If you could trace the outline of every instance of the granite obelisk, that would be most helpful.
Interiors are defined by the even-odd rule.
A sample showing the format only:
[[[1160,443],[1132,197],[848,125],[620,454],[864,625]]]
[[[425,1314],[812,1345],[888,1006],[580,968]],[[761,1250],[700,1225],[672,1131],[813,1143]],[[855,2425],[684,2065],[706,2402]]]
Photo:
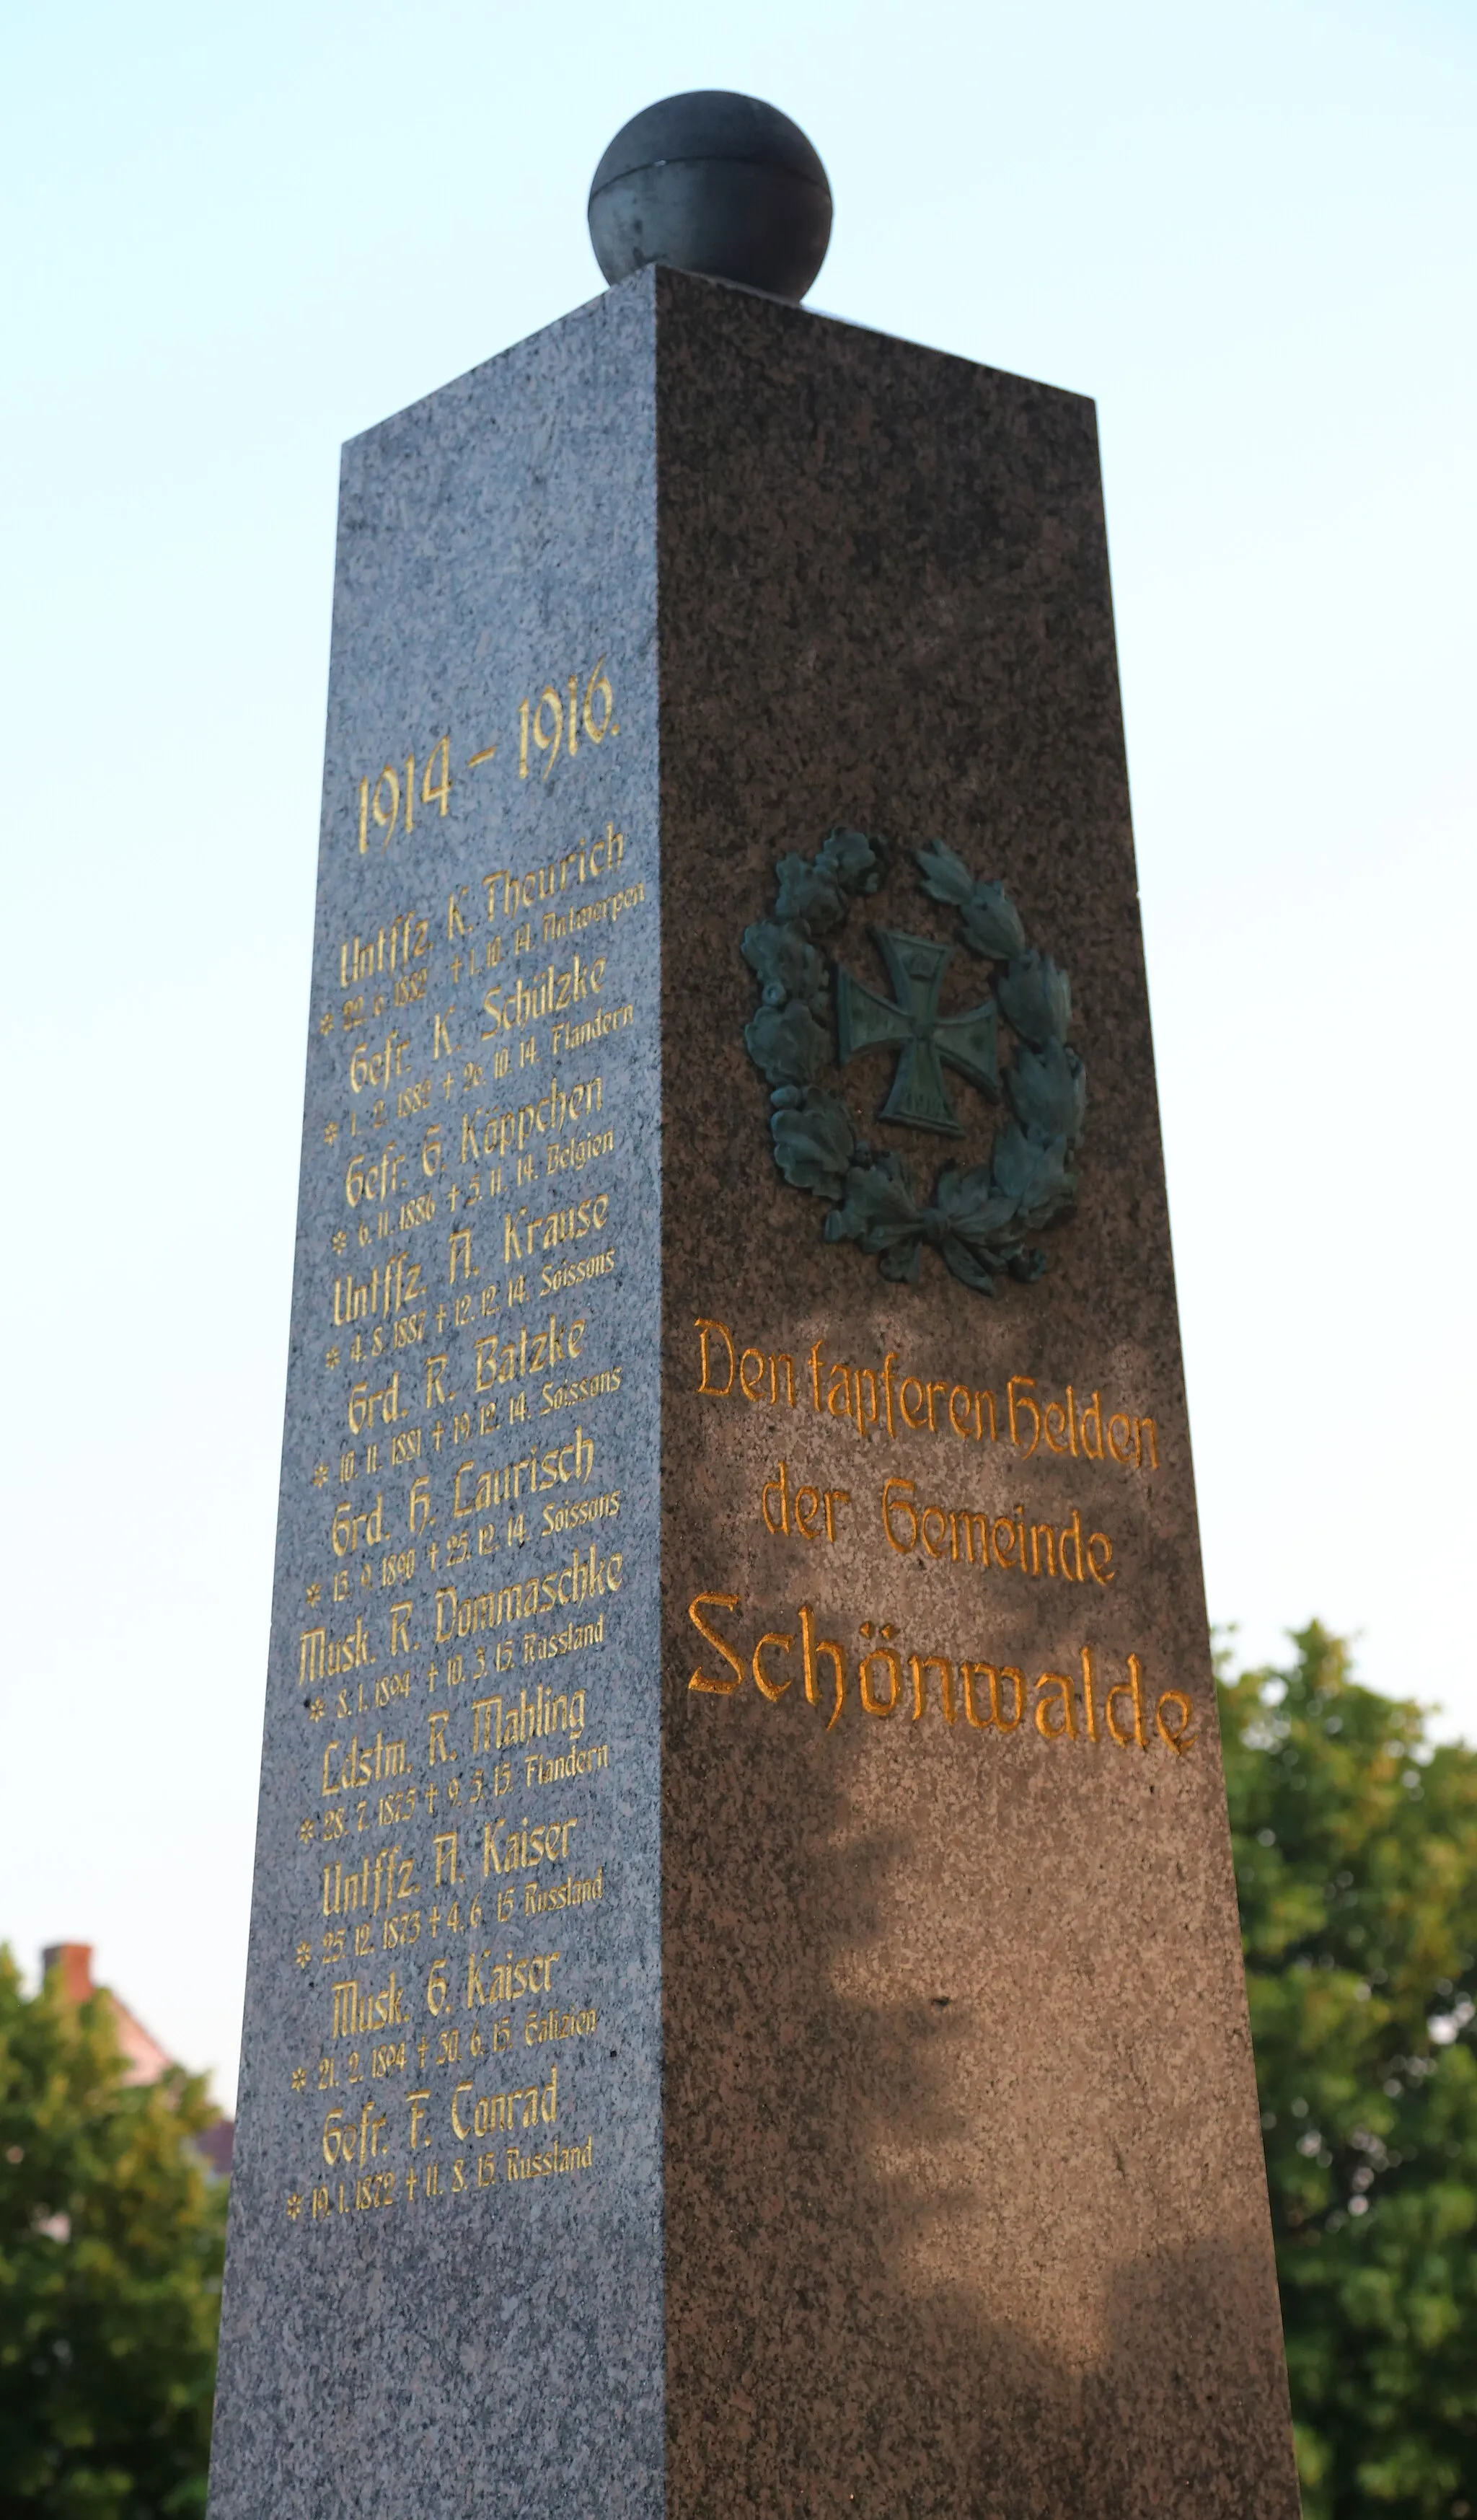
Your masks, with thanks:
[[[1208,2515],[1294,2520],[1298,2508],[1208,1652],[1132,846],[1094,411],[1081,397],[812,315],[792,303],[826,241],[810,144],[746,100],[694,99],[611,145],[592,214],[616,283],[589,305],[357,439],[344,451],[291,1341],[240,2118],[212,2479],[213,2520],[584,2515]],[[783,269],[753,204],[772,151]]]

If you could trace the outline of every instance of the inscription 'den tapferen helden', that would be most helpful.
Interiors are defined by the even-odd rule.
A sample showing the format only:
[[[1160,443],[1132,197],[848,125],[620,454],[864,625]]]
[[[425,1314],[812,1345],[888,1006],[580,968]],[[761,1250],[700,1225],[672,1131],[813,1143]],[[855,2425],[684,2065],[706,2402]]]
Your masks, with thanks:
[[[649,917],[650,867],[612,820],[525,868],[502,866],[337,942],[316,1029],[314,1109],[334,1215],[318,1257],[319,1365],[335,1394],[339,1441],[308,1472],[322,1514],[291,1672],[315,1736],[309,1801],[297,1822],[301,1915],[289,1965],[320,1973],[321,2035],[289,2068],[306,2112],[284,2206],[293,2224],[330,2230],[343,2214],[425,2207],[600,2170],[600,2151],[577,2095],[608,2060],[591,1982],[599,1919],[618,1895],[601,1826],[612,1757],[598,1675],[631,1576],[615,1440],[632,1363],[613,1351],[608,1303],[619,1261],[626,1054],[657,1014],[619,981],[621,922]],[[715,1316],[695,1323],[694,1397],[700,1409],[763,1408],[777,1442],[752,1510],[772,1541],[868,1546],[879,1594],[900,1560],[958,1571],[955,1617],[1030,1597],[1103,1605],[1133,1584],[1115,1527],[1115,1494],[1159,1472],[1159,1429],[1137,1400],[1085,1377],[1052,1390],[1021,1372],[985,1387],[895,1351],[872,1359],[755,1343]],[[811,1709],[827,1732],[851,1714],[1098,1751],[1189,1751],[1197,1736],[1189,1698],[1088,1637],[1041,1674],[904,1636],[879,1603],[851,1630],[805,1599],[772,1625],[720,1584],[688,1605],[703,1652],[688,1683],[699,1703],[753,1688],[767,1708]],[[435,848],[462,757],[449,733],[358,781],[349,861]],[[557,802],[575,764],[620,732],[604,658],[521,700],[507,768]],[[1053,1458],[1079,1490],[1031,1507],[1018,1495]],[[468,776],[501,758],[490,742],[466,751]]]

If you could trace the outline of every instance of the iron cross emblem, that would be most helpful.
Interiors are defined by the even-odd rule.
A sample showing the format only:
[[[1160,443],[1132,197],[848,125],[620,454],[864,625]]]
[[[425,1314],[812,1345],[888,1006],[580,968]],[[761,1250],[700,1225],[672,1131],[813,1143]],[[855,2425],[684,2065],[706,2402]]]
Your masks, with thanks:
[[[882,1046],[901,1052],[889,1096],[879,1115],[884,1119],[955,1136],[964,1135],[947,1095],[942,1066],[948,1064],[993,1097],[998,1091],[997,1012],[993,997],[966,1012],[942,1017],[937,1011],[944,977],[954,947],[893,931],[871,929],[891,978],[897,1002],[890,1002],[837,965],[835,986],[838,1059],[842,1065],[862,1051]]]

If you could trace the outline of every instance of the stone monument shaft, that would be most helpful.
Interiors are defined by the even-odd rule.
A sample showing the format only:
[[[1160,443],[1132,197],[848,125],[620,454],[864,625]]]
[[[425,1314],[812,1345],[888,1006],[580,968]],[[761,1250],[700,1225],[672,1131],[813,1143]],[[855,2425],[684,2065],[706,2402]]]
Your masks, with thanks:
[[[1189,2513],[1295,2520],[1297,2502],[1205,1622],[1128,806],[1094,412],[1083,399],[671,271],[650,269],[350,444],[343,472],[291,1346],[241,2106],[212,2481],[213,2520],[584,2515]]]

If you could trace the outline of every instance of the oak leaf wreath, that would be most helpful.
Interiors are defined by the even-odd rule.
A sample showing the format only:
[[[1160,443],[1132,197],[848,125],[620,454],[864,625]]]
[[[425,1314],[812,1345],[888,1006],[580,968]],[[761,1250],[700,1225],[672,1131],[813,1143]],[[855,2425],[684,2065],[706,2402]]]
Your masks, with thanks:
[[[1070,1160],[1083,1135],[1086,1080],[1082,1059],[1065,1042],[1072,1018],[1068,975],[1028,944],[1020,916],[1001,882],[977,879],[952,846],[938,839],[911,852],[923,893],[957,912],[960,942],[989,969],[989,998],[966,1018],[938,1018],[939,1030],[964,1036],[965,1055],[943,1057],[1007,1105],[986,1160],[965,1170],[951,1162],[938,1171],[930,1199],[920,1202],[896,1151],[872,1145],[856,1129],[844,1099],[817,1080],[832,1060],[832,1011],[840,1036],[840,1064],[858,1048],[901,1043],[902,1032],[860,1028],[856,1044],[847,1043],[847,1010],[861,1004],[923,1038],[912,1015],[858,984],[820,940],[838,942],[855,902],[876,893],[890,866],[889,844],[851,829],[836,829],[809,859],[791,851],[778,859],[774,913],[744,929],[739,948],[759,982],[761,1003],[743,1030],[745,1049],[770,1088],[773,1156],[785,1183],[826,1202],[825,1239],[855,1241],[892,1282],[917,1282],[924,1244],[933,1246],[957,1280],[991,1294],[1001,1275],[1030,1282],[1044,1274],[1048,1256],[1032,1238],[1068,1213],[1078,1185]],[[903,949],[936,958],[933,1005],[948,949],[873,930],[896,982]],[[1002,1072],[996,1058],[996,1009],[1015,1038]],[[921,1124],[960,1133],[944,1095],[938,1098],[946,1115]]]

